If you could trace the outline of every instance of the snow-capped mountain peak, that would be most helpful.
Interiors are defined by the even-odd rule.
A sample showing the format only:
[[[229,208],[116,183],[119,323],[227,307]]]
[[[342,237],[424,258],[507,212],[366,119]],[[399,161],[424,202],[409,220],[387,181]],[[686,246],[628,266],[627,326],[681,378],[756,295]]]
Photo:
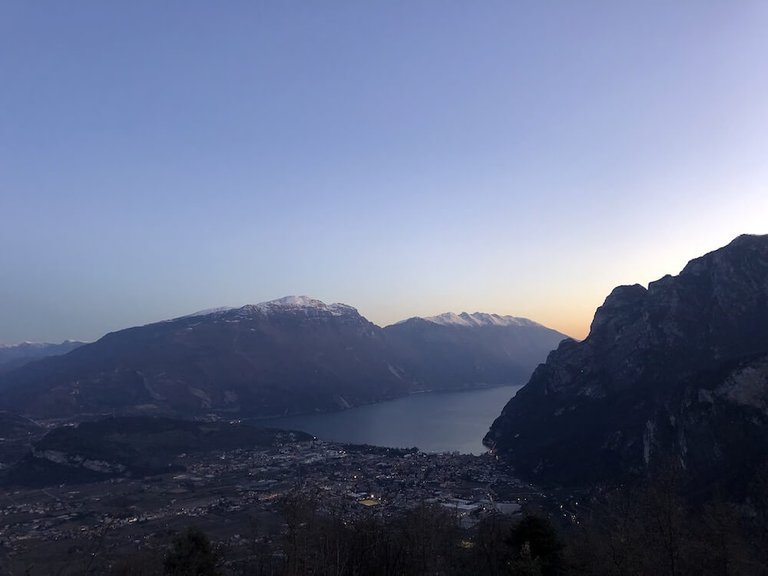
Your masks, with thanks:
[[[281,298],[257,304],[257,306],[266,306],[297,307],[323,308],[327,305],[320,300],[304,295],[290,295]]]
[[[254,313],[254,312],[266,314],[282,312],[299,312],[303,311],[309,313],[328,313],[333,316],[339,316],[357,312],[356,308],[340,303],[326,304],[320,300],[308,296],[300,295],[293,295],[253,305],[247,305],[240,309],[245,312]]]
[[[450,312],[426,318],[423,319],[436,324],[451,326],[462,326],[469,327],[492,326],[537,326],[537,323],[525,318],[510,316],[503,316],[496,314],[476,312],[471,314],[466,312],[459,314]]]
[[[27,349],[40,349],[60,347],[69,347],[67,346],[76,347],[85,344],[88,342],[69,339],[67,339],[59,343],[25,341],[14,344],[0,344],[0,349],[5,350],[18,349],[16,350]]]
[[[233,314],[237,317],[249,316],[254,314],[261,315],[270,315],[274,313],[288,312],[299,313],[303,312],[311,314],[318,313],[325,313],[334,316],[339,316],[357,312],[356,308],[340,303],[326,304],[320,300],[305,295],[293,295],[255,304],[250,304],[240,307],[220,307],[203,310],[172,319],[178,320],[196,317],[221,315],[226,319]]]

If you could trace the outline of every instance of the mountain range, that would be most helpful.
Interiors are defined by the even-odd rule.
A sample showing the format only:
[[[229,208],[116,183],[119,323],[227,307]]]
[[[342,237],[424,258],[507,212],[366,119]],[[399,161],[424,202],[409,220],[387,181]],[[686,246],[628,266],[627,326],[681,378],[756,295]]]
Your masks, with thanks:
[[[448,313],[433,317],[423,318],[416,317],[388,326],[384,330],[404,370],[409,374],[417,388],[426,390],[467,388],[482,383],[488,385],[502,385],[514,382],[525,382],[539,363],[543,362],[547,353],[566,337],[562,334],[528,319],[484,313],[460,314]]]
[[[49,357],[0,375],[0,408],[38,417],[70,417],[111,413],[198,416],[210,413],[255,416],[267,416],[335,410],[397,397],[416,391],[523,382],[564,336],[529,320],[483,314],[445,315],[429,319],[412,319],[383,329],[370,322],[351,306],[293,296],[260,304],[210,310],[170,320],[114,332],[61,356]]]
[[[5,371],[9,371],[28,363],[45,357],[65,354],[84,344],[84,342],[71,340],[67,340],[59,344],[48,343],[25,342],[18,344],[0,346],[0,372]]]
[[[582,342],[566,340],[536,369],[528,383],[509,401],[485,438],[486,445],[511,464],[521,476],[538,481],[572,485],[618,483],[651,469],[657,462],[673,461],[685,469],[695,485],[737,488],[752,479],[758,466],[768,460],[768,236],[740,236],[727,246],[689,262],[678,276],[666,276],[646,287],[638,285],[616,287],[595,314],[588,337]]]

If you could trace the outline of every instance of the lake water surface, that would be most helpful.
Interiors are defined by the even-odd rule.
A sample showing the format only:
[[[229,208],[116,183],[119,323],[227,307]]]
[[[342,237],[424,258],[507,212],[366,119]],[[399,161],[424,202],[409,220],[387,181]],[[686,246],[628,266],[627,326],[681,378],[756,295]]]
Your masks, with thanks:
[[[433,392],[416,394],[390,401],[353,408],[340,412],[288,417],[258,422],[269,427],[306,431],[324,440],[391,447],[416,447],[423,451],[432,452],[457,451],[461,453],[480,454],[486,451],[481,440],[506,403],[522,386],[516,385],[461,392]]]

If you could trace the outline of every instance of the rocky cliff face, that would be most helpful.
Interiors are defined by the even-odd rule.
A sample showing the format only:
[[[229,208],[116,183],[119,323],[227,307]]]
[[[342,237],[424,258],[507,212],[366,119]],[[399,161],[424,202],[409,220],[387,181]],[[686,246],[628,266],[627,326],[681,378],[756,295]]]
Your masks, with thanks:
[[[534,373],[528,384],[507,405],[485,438],[485,443],[514,465],[520,474],[538,480],[569,484],[617,481],[647,468],[662,456],[676,459],[702,484],[738,482],[749,476],[755,465],[768,457],[768,236],[741,236],[725,247],[690,262],[677,277],[667,276],[650,284],[647,289],[639,285],[617,287],[596,312],[589,335],[583,342],[564,341]]]

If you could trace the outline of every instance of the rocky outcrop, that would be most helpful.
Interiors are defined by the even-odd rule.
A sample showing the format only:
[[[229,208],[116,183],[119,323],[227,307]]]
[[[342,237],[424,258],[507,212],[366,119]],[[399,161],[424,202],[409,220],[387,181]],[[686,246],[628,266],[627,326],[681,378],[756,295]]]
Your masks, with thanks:
[[[678,276],[666,276],[645,288],[639,285],[617,287],[596,312],[588,337],[582,342],[564,341],[536,371],[526,386],[506,405],[484,442],[528,478],[564,484],[616,482],[643,471],[661,458],[675,458],[701,485],[741,483],[768,454],[768,236],[741,236],[725,247],[690,262]]]

